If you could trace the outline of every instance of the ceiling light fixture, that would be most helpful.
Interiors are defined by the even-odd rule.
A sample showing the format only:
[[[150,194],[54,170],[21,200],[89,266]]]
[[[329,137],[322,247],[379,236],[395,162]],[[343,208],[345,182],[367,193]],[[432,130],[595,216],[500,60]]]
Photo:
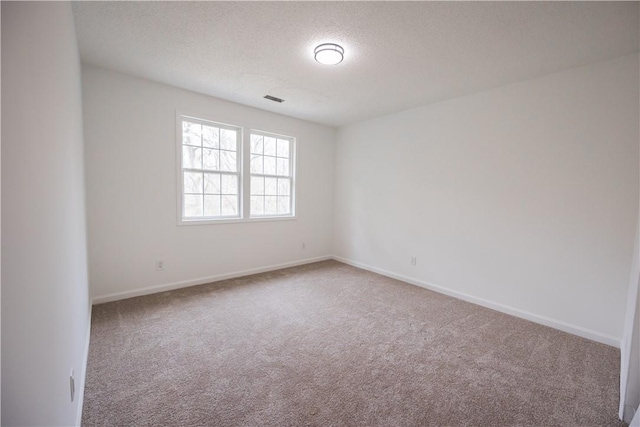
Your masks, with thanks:
[[[336,65],[342,62],[344,58],[344,49],[340,46],[336,44],[332,43],[326,43],[320,45],[315,48],[314,53],[315,60],[321,64],[328,65]]]

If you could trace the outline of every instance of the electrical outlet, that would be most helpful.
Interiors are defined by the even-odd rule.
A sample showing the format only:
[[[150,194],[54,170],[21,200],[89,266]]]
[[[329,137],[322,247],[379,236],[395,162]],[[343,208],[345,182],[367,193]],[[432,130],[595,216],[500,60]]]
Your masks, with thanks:
[[[411,256],[410,260],[410,264],[414,266],[417,264],[417,257],[413,256]]]
[[[75,394],[75,385],[74,370],[72,367],[70,375],[70,394],[71,402],[75,401],[74,400]]]
[[[165,267],[164,262],[165,261],[160,260],[158,261],[156,261],[156,270],[159,271],[163,271]]]

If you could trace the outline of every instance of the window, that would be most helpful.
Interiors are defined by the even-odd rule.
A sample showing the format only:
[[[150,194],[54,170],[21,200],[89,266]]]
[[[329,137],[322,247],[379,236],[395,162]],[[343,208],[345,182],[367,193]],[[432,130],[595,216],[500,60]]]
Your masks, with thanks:
[[[292,215],[292,204],[293,200],[292,193],[293,186],[292,149],[293,143],[292,139],[284,137],[252,132],[250,140],[250,161],[251,183],[250,213],[251,217],[270,216],[281,216]]]
[[[198,224],[225,221],[246,221],[294,218],[295,210],[295,138],[253,130],[245,132],[241,127],[218,123],[189,116],[178,115],[177,125],[178,143],[178,219],[180,224]],[[249,171],[249,177],[243,177],[243,171]]]
[[[238,152],[241,130],[238,128],[188,117],[181,117],[182,139],[182,160],[181,164],[182,192],[182,220],[189,220],[232,218],[239,218],[241,214],[240,209],[240,185],[241,177],[239,171]]]

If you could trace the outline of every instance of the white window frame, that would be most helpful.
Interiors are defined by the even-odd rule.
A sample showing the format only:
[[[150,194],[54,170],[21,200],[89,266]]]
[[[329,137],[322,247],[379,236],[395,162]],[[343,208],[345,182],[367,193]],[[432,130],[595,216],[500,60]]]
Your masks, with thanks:
[[[265,137],[272,137],[281,139],[285,139],[289,141],[289,153],[290,175],[286,176],[264,174],[251,174],[250,164],[248,168],[247,166],[249,187],[250,187],[251,176],[256,176],[276,178],[286,178],[290,179],[290,213],[286,214],[269,214],[249,215],[250,219],[295,218],[296,178],[296,166],[297,162],[296,153],[296,138],[290,136],[263,131],[254,129],[250,129],[248,133],[248,140],[253,134]],[[251,149],[249,145],[246,151],[249,162],[251,157]],[[251,192],[249,189],[247,202],[250,212],[250,204]]]
[[[279,221],[296,220],[296,198],[297,191],[296,178],[297,160],[296,138],[291,136],[217,121],[210,118],[205,114],[196,114],[177,111],[175,123],[176,129],[175,135],[176,143],[176,168],[177,186],[176,190],[177,202],[177,225],[205,225],[250,222]],[[182,122],[183,118],[193,121],[224,128],[238,130],[237,153],[239,196],[239,215],[232,217],[215,217],[183,218],[183,206],[184,188],[182,162]],[[289,139],[291,143],[290,147],[291,177],[291,214],[250,217],[250,136],[252,132],[264,135]]]
[[[187,224],[196,223],[200,224],[211,223],[217,223],[221,221],[236,221],[242,218],[243,214],[243,150],[242,152],[243,131],[242,127],[213,121],[191,115],[183,114],[178,114],[176,120],[177,172],[178,216],[178,224]],[[189,122],[212,126],[222,129],[226,129],[236,131],[236,162],[237,168],[235,172],[221,171],[209,171],[202,169],[186,169],[182,167],[183,155],[183,120]],[[218,216],[184,217],[184,171],[205,172],[213,172],[221,175],[236,175],[238,184],[238,211],[237,215]]]

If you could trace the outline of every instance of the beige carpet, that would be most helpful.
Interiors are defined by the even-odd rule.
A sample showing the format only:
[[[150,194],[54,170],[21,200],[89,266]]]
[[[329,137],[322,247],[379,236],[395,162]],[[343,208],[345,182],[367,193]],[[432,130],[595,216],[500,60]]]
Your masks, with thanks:
[[[144,426],[411,426],[494,426],[523,425],[591,426],[624,425],[617,420],[619,350],[332,261],[94,306],[83,417],[83,425]]]

